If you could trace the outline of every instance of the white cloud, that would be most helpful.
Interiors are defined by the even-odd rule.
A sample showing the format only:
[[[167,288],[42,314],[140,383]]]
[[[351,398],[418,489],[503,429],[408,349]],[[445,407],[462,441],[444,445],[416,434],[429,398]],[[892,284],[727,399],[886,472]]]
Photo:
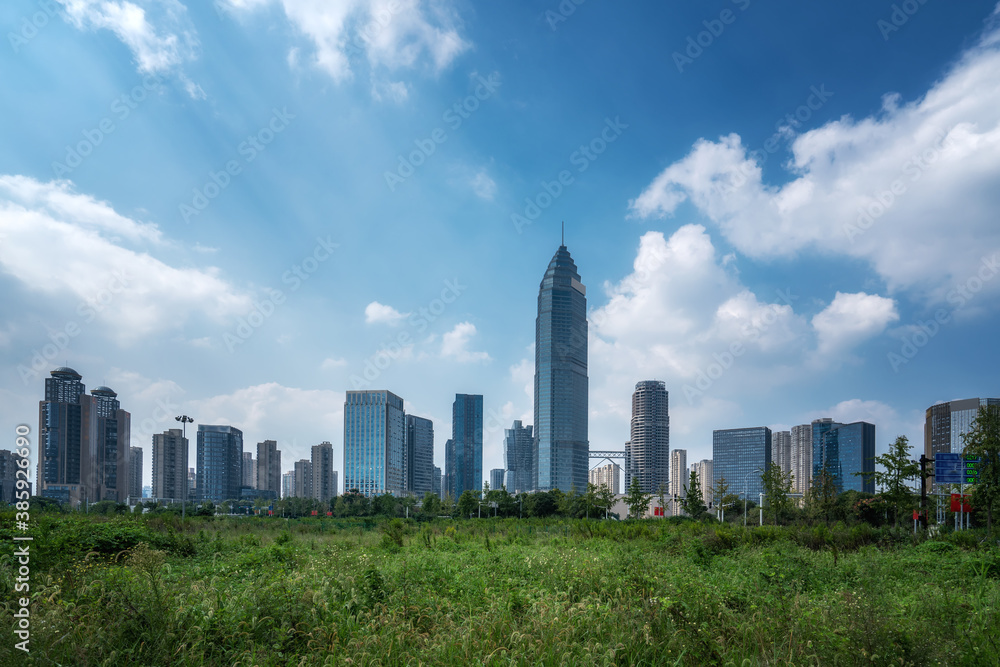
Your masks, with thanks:
[[[442,339],[441,356],[454,358],[458,361],[463,363],[470,362],[487,361],[491,359],[489,354],[483,351],[475,352],[467,349],[470,342],[477,332],[475,325],[470,322],[463,322],[458,324],[450,331],[444,334]]]
[[[440,72],[471,45],[458,34],[456,15],[439,2],[430,3],[426,8],[420,0],[340,0],[333,2],[322,0],[279,0],[287,19],[313,44],[312,64],[325,72],[335,81],[345,81],[353,76],[351,59],[354,54],[364,54],[371,67],[392,71],[417,68],[427,61],[432,71]],[[271,3],[267,0],[225,0],[226,6],[235,11],[251,11]],[[387,88],[372,86],[373,96],[380,100],[388,91],[395,102],[405,98],[405,86],[400,88],[398,83],[389,83]],[[298,60],[298,53],[289,59]]]
[[[469,182],[476,196],[489,201],[493,200],[497,191],[497,186],[495,182],[484,170],[480,170],[471,177]]]
[[[321,364],[320,368],[323,370],[331,370],[347,366],[348,363],[346,359],[342,358],[326,358]]]
[[[368,324],[378,323],[383,324],[388,324],[392,326],[396,326],[410,314],[408,313],[401,313],[392,307],[373,301],[366,306],[365,311],[365,319]]]
[[[100,30],[105,29],[114,33],[129,49],[135,58],[138,70],[145,74],[162,74],[176,69],[188,94],[195,99],[205,98],[200,86],[187,79],[178,68],[186,61],[192,60],[197,56],[198,42],[196,32],[187,15],[187,8],[177,0],[145,0],[138,3],[126,1],[102,0],[59,0],[64,7],[68,19],[78,29]]]
[[[5,240],[0,246],[0,269],[20,281],[28,291],[54,296],[71,295],[80,301],[74,317],[79,316],[84,323],[97,319],[108,325],[108,335],[122,342],[131,342],[153,332],[181,326],[189,316],[219,322],[247,313],[253,306],[250,295],[237,290],[218,275],[218,269],[175,268],[142,251],[125,247],[125,242],[163,245],[160,231],[154,224],[137,222],[115,212],[108,203],[74,192],[67,181],[44,183],[22,176],[0,176],[0,232]]]
[[[781,186],[764,183],[760,166],[765,152],[750,153],[738,135],[730,134],[715,141],[699,140],[687,156],[667,167],[629,206],[637,217],[661,217],[674,214],[681,202],[690,201],[706,219],[711,220],[740,252],[756,258],[791,256],[807,248],[866,260],[887,281],[890,290],[912,289],[941,301],[949,289],[974,274],[983,255],[1000,250],[1000,231],[994,216],[1000,199],[1000,95],[1000,30],[994,28],[920,99],[901,104],[897,96],[886,96],[880,113],[857,121],[847,116],[796,137],[791,147],[790,181]]]
[[[404,82],[394,82],[390,81],[386,82],[373,80],[372,85],[371,94],[373,99],[380,102],[386,99],[394,103],[400,104],[408,99],[408,88]]]
[[[838,291],[830,305],[812,318],[812,326],[816,330],[819,341],[818,351],[820,355],[838,352],[882,333],[890,323],[899,320],[895,302],[891,299],[865,293],[847,294]]]

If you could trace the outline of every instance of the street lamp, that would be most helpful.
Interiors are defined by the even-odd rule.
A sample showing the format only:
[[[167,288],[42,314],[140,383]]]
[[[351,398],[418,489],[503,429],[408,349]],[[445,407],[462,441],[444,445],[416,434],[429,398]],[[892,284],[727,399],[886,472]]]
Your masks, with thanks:
[[[182,423],[182,438],[184,442],[184,446],[187,447],[188,445],[186,438],[186,424],[195,422],[193,419],[186,415],[175,416],[175,420]],[[182,491],[182,522],[186,517],[186,506],[188,486],[187,482],[187,472],[185,469],[184,474],[185,482]]]
[[[750,474],[763,472],[759,467],[757,469],[750,471],[745,475],[744,482],[744,528],[747,524],[747,512],[748,482],[748,478]]]

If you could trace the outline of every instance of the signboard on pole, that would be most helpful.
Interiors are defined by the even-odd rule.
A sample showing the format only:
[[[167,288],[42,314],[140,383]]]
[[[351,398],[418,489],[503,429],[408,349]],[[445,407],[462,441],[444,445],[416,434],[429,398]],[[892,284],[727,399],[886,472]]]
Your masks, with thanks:
[[[956,453],[939,452],[935,454],[934,481],[938,484],[976,484],[979,480],[979,467],[981,459],[977,457],[966,456]]]

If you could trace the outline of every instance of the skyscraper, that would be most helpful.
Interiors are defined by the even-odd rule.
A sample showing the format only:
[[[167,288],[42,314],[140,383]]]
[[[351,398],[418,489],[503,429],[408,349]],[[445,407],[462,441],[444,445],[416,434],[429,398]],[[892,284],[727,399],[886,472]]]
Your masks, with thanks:
[[[490,469],[490,489],[495,490],[500,489],[505,487],[505,469],[501,468]]]
[[[434,465],[433,470],[432,484],[433,482],[432,493],[436,494],[439,498],[443,499],[444,495],[442,488],[442,471],[440,467]]]
[[[689,480],[689,471],[687,463],[687,451],[683,449],[675,449],[670,454],[670,483],[668,488],[668,492],[679,497],[683,497],[686,493]]]
[[[433,490],[433,449],[434,439],[433,422],[428,419],[409,414],[405,416],[406,436],[406,455],[404,459],[404,463],[407,492],[419,498]]]
[[[279,497],[281,480],[281,453],[277,448],[277,442],[272,439],[257,443],[257,455],[256,459],[257,467],[255,488],[259,490],[268,490],[274,492],[275,497]]]
[[[773,433],[772,438],[772,465],[777,465],[781,470],[785,474],[793,473],[791,457],[791,431],[778,431]]]
[[[188,440],[183,437],[182,429],[167,429],[162,433],[152,435],[152,497],[157,498],[164,498],[182,501],[190,498],[188,476]]]
[[[252,488],[256,488],[256,469],[254,466],[253,452],[243,452],[242,471],[242,486]]]
[[[282,474],[282,498],[294,497],[295,479],[295,475],[294,471],[289,471]]]
[[[588,328],[586,310],[586,291],[576,267],[565,245],[560,245],[548,266],[539,287],[535,336],[534,420],[535,435],[534,464],[536,475],[534,488],[542,492],[558,488],[567,493],[573,487],[579,493],[586,487],[589,467],[588,410]]]
[[[311,447],[312,497],[320,502],[327,503],[337,495],[337,474],[333,467],[333,450],[331,442],[325,441]]]
[[[730,492],[759,503],[759,495],[762,491],[761,474],[771,462],[772,432],[768,427],[751,427],[713,431],[713,473],[715,480],[713,486],[717,484],[719,479],[725,478]]]
[[[483,439],[483,395],[457,394],[453,406],[452,437],[450,447],[446,448],[446,475],[449,481],[449,491],[456,502],[464,491],[481,492],[483,477],[482,461]]]
[[[130,447],[130,486],[128,494],[130,498],[142,498],[143,466],[143,451],[141,447]]]
[[[707,508],[714,502],[714,465],[712,460],[704,459],[691,465],[692,470],[697,474],[699,483],[702,491],[702,499]]]
[[[344,449],[345,493],[355,491],[367,497],[389,493],[399,496],[405,492],[405,485],[403,464],[405,437],[404,408],[403,399],[386,390],[347,391],[344,408]]]
[[[834,421],[830,418],[821,418],[812,421],[811,425],[812,461],[812,477],[815,479],[822,469],[826,460],[823,448],[823,435],[832,429],[842,425]]]
[[[30,464],[28,460],[24,460],[22,465],[22,458],[15,451],[7,450],[0,450],[0,502],[12,503],[29,498],[32,494],[32,484],[28,482],[26,488],[18,489],[18,481],[27,481],[17,475],[21,471],[26,472]]]
[[[294,487],[293,496],[301,498],[311,498],[313,494],[312,482],[313,478],[312,465],[310,460],[306,459],[301,459],[294,463]]]
[[[130,450],[130,414],[122,409],[116,393],[106,386],[99,386],[91,391],[96,417],[93,452],[97,456],[94,467],[96,474],[96,482],[101,500],[111,500],[121,503],[125,502],[129,494],[131,468],[129,464]]]
[[[813,470],[812,461],[812,424],[793,426],[790,433],[791,439],[790,449],[791,467],[793,475],[793,492],[806,494],[811,486]]]
[[[197,486],[199,498],[216,502],[240,498],[240,489],[242,482],[243,432],[236,428],[226,425],[199,425],[197,436]]]
[[[838,493],[848,490],[875,493],[875,483],[872,474],[862,476],[857,473],[873,473],[875,469],[875,425],[864,422],[856,422],[849,424],[836,426],[823,433],[821,447],[824,458],[824,464],[833,477]]]
[[[927,409],[925,415],[924,444],[924,452],[927,457],[933,459],[936,453],[961,453],[964,448],[963,435],[969,432],[972,422],[976,417],[980,406],[1000,405],[1000,398],[972,398],[936,404]]]
[[[535,479],[535,473],[533,461],[534,449],[534,442],[531,425],[523,426],[521,420],[514,420],[511,429],[505,429],[504,450],[504,461],[507,472],[506,478],[507,490],[512,493],[530,492],[534,489]]]
[[[670,486],[669,418],[668,397],[664,382],[652,380],[637,382],[632,398],[632,412],[625,484],[627,493],[633,477],[637,477],[644,493],[658,493],[661,486],[670,489],[670,493],[676,493],[677,484]],[[686,462],[679,473],[682,477],[687,469]]]

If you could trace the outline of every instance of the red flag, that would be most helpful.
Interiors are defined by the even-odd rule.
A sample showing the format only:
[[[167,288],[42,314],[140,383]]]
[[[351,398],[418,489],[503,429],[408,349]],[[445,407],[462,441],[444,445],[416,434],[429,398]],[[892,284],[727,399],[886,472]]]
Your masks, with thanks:
[[[332,516],[332,512],[329,511],[325,514],[328,516]]]

